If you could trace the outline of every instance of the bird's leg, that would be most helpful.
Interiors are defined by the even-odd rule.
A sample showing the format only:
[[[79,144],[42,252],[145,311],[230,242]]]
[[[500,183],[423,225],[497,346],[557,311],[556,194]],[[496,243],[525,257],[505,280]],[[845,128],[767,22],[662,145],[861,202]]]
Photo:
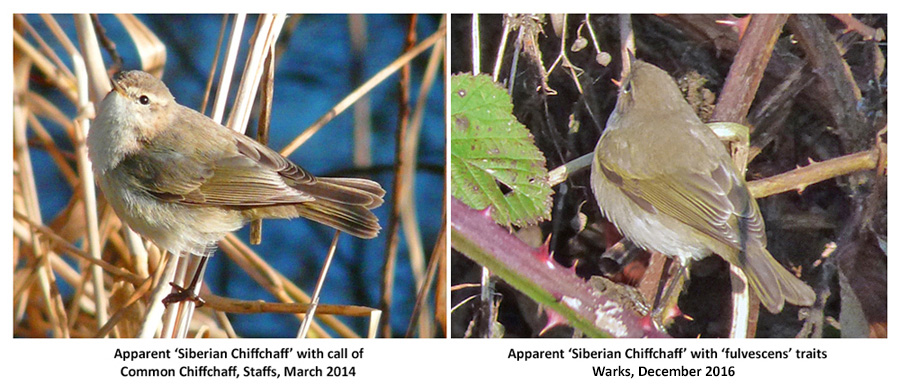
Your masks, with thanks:
[[[664,309],[669,307],[669,301],[671,300],[671,296],[675,290],[675,287],[681,286],[680,282],[686,271],[686,267],[680,263],[676,262],[677,268],[674,275],[670,276],[667,284],[659,301],[655,302],[651,315],[655,319],[657,319]]]
[[[163,304],[167,306],[172,303],[177,303],[187,300],[192,301],[196,304],[196,308],[202,307],[206,302],[198,296],[200,295],[194,293],[200,278],[204,272],[207,259],[212,256],[212,252],[208,251],[205,255],[201,256],[201,259],[196,269],[192,279],[188,287],[183,288],[173,282],[169,282],[173,289],[173,293],[169,294],[162,300]]]

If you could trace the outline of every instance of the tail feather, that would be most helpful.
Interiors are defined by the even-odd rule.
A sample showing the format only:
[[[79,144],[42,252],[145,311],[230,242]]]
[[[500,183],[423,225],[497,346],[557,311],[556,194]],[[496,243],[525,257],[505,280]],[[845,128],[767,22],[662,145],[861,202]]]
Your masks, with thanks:
[[[376,237],[381,229],[377,218],[370,210],[382,205],[385,192],[378,183],[370,180],[349,178],[318,178],[314,183],[294,185],[295,187],[311,200],[296,203],[280,204],[259,207],[255,206],[242,210],[246,220],[270,218],[286,218],[303,217],[334,228],[354,236],[367,239]]]
[[[320,201],[324,200],[349,205],[357,205],[366,207],[372,209],[380,206],[383,202],[383,197],[385,192],[378,183],[367,179],[349,178],[323,178],[317,178],[316,183],[299,185],[295,186],[299,190],[314,197],[315,199]]]
[[[810,306],[815,302],[816,296],[814,291],[805,283],[793,275],[776,261],[766,249],[761,247],[751,247],[749,253],[746,258],[740,258],[746,263],[735,263],[746,273],[750,285],[758,295],[762,304],[772,313],[779,313],[782,309],[785,301],[800,306]]]
[[[329,226],[354,236],[366,239],[373,238],[377,236],[381,228],[376,217],[367,207],[359,205],[350,205],[324,200],[298,204],[294,206],[299,216],[304,217]]]
[[[385,192],[377,182],[365,179],[353,178],[324,178],[317,178],[317,183],[303,186],[302,191],[314,197],[314,201],[298,204],[294,206],[298,215],[332,227],[354,236],[367,239],[376,237],[381,228],[376,217],[370,210],[382,205]]]

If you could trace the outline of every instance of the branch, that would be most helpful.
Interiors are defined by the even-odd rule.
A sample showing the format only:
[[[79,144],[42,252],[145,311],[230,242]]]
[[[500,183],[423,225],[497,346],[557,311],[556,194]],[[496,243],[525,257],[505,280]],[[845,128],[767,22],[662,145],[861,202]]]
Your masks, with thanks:
[[[452,246],[474,261],[486,267],[516,289],[524,293],[547,308],[566,318],[572,326],[592,337],[668,337],[664,333],[647,324],[646,317],[631,309],[626,304],[613,300],[610,295],[596,288],[575,274],[574,270],[566,268],[552,260],[546,250],[532,248],[495,223],[482,211],[476,211],[453,197],[451,204],[451,228]]]

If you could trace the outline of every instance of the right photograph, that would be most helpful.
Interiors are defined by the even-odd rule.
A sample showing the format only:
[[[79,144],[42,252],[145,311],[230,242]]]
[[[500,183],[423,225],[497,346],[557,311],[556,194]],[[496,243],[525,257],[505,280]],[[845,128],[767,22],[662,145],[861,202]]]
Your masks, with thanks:
[[[451,15],[450,118],[451,337],[458,338],[887,338],[887,14],[656,14],[622,15],[566,14]]]

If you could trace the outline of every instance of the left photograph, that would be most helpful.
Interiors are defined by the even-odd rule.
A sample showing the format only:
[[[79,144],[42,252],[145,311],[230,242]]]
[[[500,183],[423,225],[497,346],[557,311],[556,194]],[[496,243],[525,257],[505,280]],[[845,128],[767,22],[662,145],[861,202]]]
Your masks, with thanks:
[[[445,116],[446,21],[444,15],[60,15],[14,15],[13,198],[13,336],[19,338],[165,338],[300,337],[319,338],[446,337]]]

